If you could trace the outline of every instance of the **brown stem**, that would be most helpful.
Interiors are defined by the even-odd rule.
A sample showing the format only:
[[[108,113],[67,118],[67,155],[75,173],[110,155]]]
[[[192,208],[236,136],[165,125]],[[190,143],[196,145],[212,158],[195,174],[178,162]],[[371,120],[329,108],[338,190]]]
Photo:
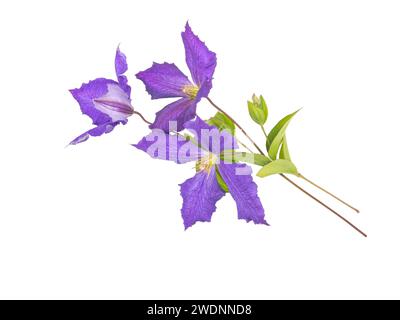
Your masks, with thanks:
[[[150,121],[146,120],[144,116],[139,112],[137,111],[133,111],[133,114],[135,114],[139,116],[144,122],[150,125],[151,124],[152,124]]]
[[[279,175],[289,182],[305,194],[327,209],[333,213],[352,227],[361,234],[366,237],[368,236],[362,231],[345,218],[338,213],[323,202],[305,190],[283,174]],[[208,96],[207,99],[212,106],[220,112],[227,116],[243,133],[255,147],[259,152],[260,154],[265,155],[265,154],[262,150],[240,125],[228,114],[214,103]]]
[[[296,184],[284,175],[282,174],[280,175],[284,178],[299,189],[301,190],[310,197],[326,208],[337,216],[358,232],[365,237],[367,237],[367,234],[365,233],[353,224],[348,220],[334,210],[318,199]]]
[[[317,188],[326,193],[337,200],[353,210],[358,213],[360,212],[360,211],[346,202],[330,192],[325,189],[312,181],[308,179],[301,174],[299,174],[299,177],[306,181]]]
[[[208,97],[206,98],[212,106],[220,112],[224,114],[236,125],[256,148],[260,154],[265,155],[263,152],[254,141],[240,125],[229,115],[223,110],[219,107]]]

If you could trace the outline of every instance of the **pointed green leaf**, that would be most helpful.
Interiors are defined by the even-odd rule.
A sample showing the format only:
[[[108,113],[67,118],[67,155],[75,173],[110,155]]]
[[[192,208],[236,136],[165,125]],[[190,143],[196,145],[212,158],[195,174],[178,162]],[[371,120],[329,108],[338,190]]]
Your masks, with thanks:
[[[278,122],[268,135],[267,141],[266,142],[266,146],[269,154],[272,159],[275,160],[287,128],[290,122],[290,121],[294,116],[300,109],[293,113],[286,116]]]
[[[290,153],[289,152],[288,148],[286,135],[284,135],[281,146],[280,151],[279,158],[291,161]]]
[[[298,172],[296,167],[292,162],[288,160],[278,159],[279,160],[275,160],[264,166],[258,171],[257,176],[262,177],[266,177],[271,175],[284,173],[289,174],[298,175]]]
[[[224,114],[220,112],[217,112],[214,117],[213,117],[206,121],[208,124],[217,127],[220,131],[224,130],[228,130],[234,137],[235,131],[235,126],[232,120]]]

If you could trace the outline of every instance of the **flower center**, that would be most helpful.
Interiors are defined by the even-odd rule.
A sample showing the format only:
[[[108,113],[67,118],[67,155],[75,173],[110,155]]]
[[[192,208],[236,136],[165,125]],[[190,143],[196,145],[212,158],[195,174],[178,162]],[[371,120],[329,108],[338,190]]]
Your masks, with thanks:
[[[208,173],[210,173],[212,167],[216,164],[218,159],[216,155],[212,153],[209,153],[203,157],[199,160],[197,161],[196,166],[196,171],[205,171]]]
[[[195,86],[197,85],[187,85],[183,86],[182,91],[192,100],[194,100],[196,97],[199,90],[199,87]]]

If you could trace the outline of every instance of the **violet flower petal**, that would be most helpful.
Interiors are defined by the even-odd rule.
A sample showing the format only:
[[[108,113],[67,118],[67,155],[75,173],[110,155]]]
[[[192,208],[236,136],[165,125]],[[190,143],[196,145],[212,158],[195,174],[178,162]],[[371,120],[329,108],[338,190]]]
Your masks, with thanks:
[[[264,209],[257,194],[257,186],[253,181],[251,174],[251,168],[244,164],[229,164],[221,162],[218,166],[219,171],[230,192],[236,203],[238,212],[238,218],[246,220],[247,222],[252,221],[256,224],[268,224],[265,219]]]
[[[116,126],[119,124],[125,124],[127,123],[126,119],[125,121],[120,121],[107,123],[103,124],[91,129],[80,135],[76,138],[70,142],[70,145],[75,145],[85,141],[89,139],[90,136],[99,136],[103,134],[111,132],[114,128]]]
[[[199,172],[193,177],[180,184],[181,190],[181,195],[183,199],[183,205],[181,211],[185,229],[186,229],[193,225],[198,221],[207,222],[211,221],[212,214],[216,209],[216,202],[223,197],[225,193],[223,192],[218,184],[216,177],[215,167],[212,167],[210,172],[202,171]]]
[[[110,83],[112,84],[107,84],[107,93],[104,95],[93,100],[94,106],[96,109],[106,114],[111,118],[113,122],[125,120],[133,114],[133,109],[130,98],[120,85],[115,83]]]
[[[173,64],[165,63],[161,64],[153,63],[152,67],[144,71],[139,72],[136,76],[139,79],[145,84],[147,92],[150,94],[152,99],[166,98],[173,97],[186,97],[186,95],[183,91],[183,87],[192,85],[188,78]]]
[[[98,78],[86,84],[82,84],[81,88],[70,90],[72,96],[76,99],[80,106],[82,113],[87,115],[92,119],[93,123],[96,127],[89,130],[73,140],[70,144],[74,145],[86,141],[91,136],[99,136],[105,133],[111,132],[116,125],[120,123],[126,124],[127,118],[132,114],[133,110],[131,106],[130,100],[126,92],[122,89],[118,83],[112,80],[102,78]]]
[[[133,114],[133,108],[131,104],[130,94],[131,90],[128,84],[128,79],[122,74],[127,71],[128,67],[125,55],[117,48],[115,59],[115,70],[117,75],[118,81],[102,78],[98,78],[87,83],[82,84],[80,88],[69,90],[80,106],[82,113],[89,116],[96,127],[87,131],[72,141],[71,144],[76,144],[87,140],[91,136],[98,136],[111,131],[116,125],[121,123],[126,124],[127,118]]]
[[[197,116],[193,121],[189,121],[184,124],[184,128],[188,129],[195,135],[195,139],[199,142],[202,147],[217,155],[221,152],[225,150],[230,150],[237,149],[238,145],[236,140],[227,130],[219,131],[219,129],[214,126],[210,126],[199,117]]]
[[[92,120],[94,125],[103,125],[101,124],[112,122],[110,116],[103,112],[95,108],[94,99],[102,97],[106,95],[108,91],[108,84],[116,84],[116,82],[112,80],[101,78],[99,78],[82,85],[79,89],[74,89],[70,90],[71,93],[80,106],[82,113],[89,116]]]
[[[73,89],[69,91],[80,105],[82,113],[86,114],[93,120],[93,124],[98,125],[106,123],[124,120],[132,114],[133,110],[129,96],[118,83],[112,80],[101,78],[99,78],[82,85],[79,89]]]
[[[200,87],[196,97],[197,101],[200,101],[202,97],[207,97],[209,93],[212,88],[212,81],[210,80],[205,80]]]
[[[186,23],[185,30],[182,34],[182,39],[184,44],[186,57],[186,62],[191,73],[192,78],[195,83],[198,87],[201,87],[205,81],[209,81],[212,80],[213,75],[216,65],[216,54],[208,49],[205,44],[192,31],[188,23]]]
[[[118,81],[118,82],[123,90],[127,93],[128,97],[130,97],[131,93],[131,88],[128,84],[128,80],[126,76],[124,75],[123,75],[128,69],[127,61],[126,56],[118,47],[116,52],[115,63],[115,69]]]
[[[152,129],[158,128],[166,132],[170,132],[172,130],[181,131],[184,127],[184,123],[194,118],[196,114],[196,102],[187,98],[182,98],[168,105],[161,110],[156,113],[156,118],[153,124],[149,126]],[[169,121],[175,121],[175,128],[170,126]]]
[[[118,47],[116,51],[115,63],[115,67],[116,75],[118,76],[124,74],[128,69],[127,61],[126,56]]]
[[[204,155],[204,151],[192,142],[183,139],[181,136],[165,134],[161,129],[154,129],[150,134],[141,139],[138,143],[133,145],[135,147],[149,154],[152,158],[173,161],[180,164],[198,160]]]

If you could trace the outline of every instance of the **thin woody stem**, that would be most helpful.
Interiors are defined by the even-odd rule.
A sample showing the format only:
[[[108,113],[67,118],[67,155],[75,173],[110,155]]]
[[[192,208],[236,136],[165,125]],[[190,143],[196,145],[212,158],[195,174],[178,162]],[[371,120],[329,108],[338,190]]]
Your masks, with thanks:
[[[139,112],[137,111],[133,111],[133,114],[135,114],[139,116],[144,122],[150,125],[151,124],[152,124],[150,121],[146,120],[144,116]]]
[[[367,235],[362,231],[345,218],[338,213],[323,202],[305,190],[283,174],[279,175],[289,182],[305,194],[327,209],[333,213],[361,234],[366,237]],[[220,112],[226,115],[243,133],[255,147],[259,152],[260,154],[265,155],[265,154],[262,150],[240,125],[228,114],[214,103],[208,96],[207,99],[212,106]]]
[[[308,179],[301,174],[299,174],[299,177],[306,181],[317,188],[326,193],[340,202],[353,210],[358,213],[360,212],[360,211],[343,200],[325,189],[314,182]]]
[[[239,144],[241,144],[245,149],[251,153],[254,153],[247,145],[242,142],[238,140]]]
[[[312,195],[305,190],[303,189],[288,178],[284,175],[282,175],[282,177],[301,190],[310,197],[320,204],[333,213],[362,235],[367,238],[367,234],[365,233],[353,224],[348,220],[331,208],[317,198]]]
[[[240,125],[229,115],[223,110],[219,107],[208,97],[206,98],[213,107],[219,111],[224,114],[239,128],[252,144],[253,144],[260,154],[265,155],[263,152],[255,142]]]

